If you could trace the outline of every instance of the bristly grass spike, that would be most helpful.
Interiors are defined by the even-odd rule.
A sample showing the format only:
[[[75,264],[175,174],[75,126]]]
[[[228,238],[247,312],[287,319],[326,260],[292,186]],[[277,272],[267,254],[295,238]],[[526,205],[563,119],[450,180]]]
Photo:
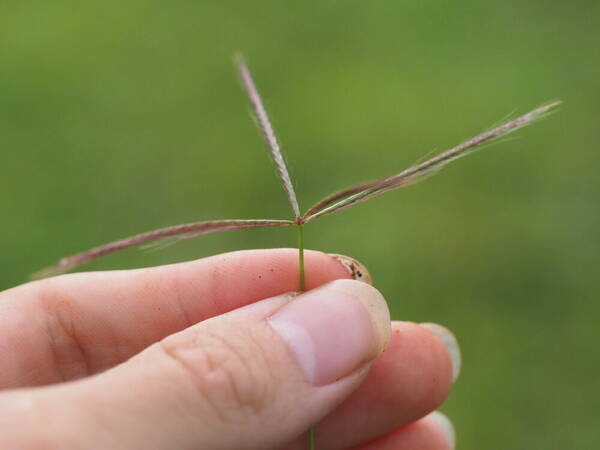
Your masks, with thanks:
[[[542,118],[554,111],[559,101],[550,102],[512,120],[503,123],[435,156],[388,177],[348,188],[330,195],[318,202],[305,213],[301,214],[294,187],[286,163],[267,113],[249,70],[242,57],[237,55],[235,62],[242,84],[254,112],[258,127],[268,148],[276,169],[277,174],[286,193],[294,215],[293,219],[284,220],[264,219],[243,219],[206,221],[172,226],[128,237],[63,258],[55,265],[34,274],[33,278],[42,278],[65,272],[98,258],[117,251],[154,242],[159,244],[179,241],[207,234],[249,228],[297,225],[298,229],[300,289],[304,289],[305,283],[303,257],[304,240],[302,227],[307,223],[324,216],[335,213],[385,194],[395,189],[413,184],[424,179],[455,160],[479,150],[486,145]]]

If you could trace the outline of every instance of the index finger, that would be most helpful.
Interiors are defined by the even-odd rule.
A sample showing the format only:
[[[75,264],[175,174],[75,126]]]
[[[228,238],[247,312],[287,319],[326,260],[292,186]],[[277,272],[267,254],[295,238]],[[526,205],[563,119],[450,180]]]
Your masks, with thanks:
[[[67,380],[99,372],[122,362],[151,344],[190,325],[259,300],[298,289],[298,251],[293,249],[239,251],[218,255],[190,262],[144,269],[71,274],[34,282],[0,293],[0,350],[3,356],[0,368],[0,387],[32,386]],[[306,251],[307,288],[311,289],[332,280],[352,277],[348,267],[332,256],[317,251]]]

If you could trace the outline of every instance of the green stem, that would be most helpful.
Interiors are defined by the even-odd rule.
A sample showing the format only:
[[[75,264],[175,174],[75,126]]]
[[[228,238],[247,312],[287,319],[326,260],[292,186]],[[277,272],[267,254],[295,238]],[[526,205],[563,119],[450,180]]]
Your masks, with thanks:
[[[297,231],[298,229],[298,248],[299,270],[299,281],[300,291],[305,291],[306,286],[305,277],[304,249],[304,232],[302,224],[298,224]],[[314,427],[311,427],[308,432],[308,450],[314,450],[316,449],[314,434]]]
[[[298,230],[298,238],[299,272],[299,281],[300,291],[305,291],[306,284],[305,281],[305,275],[304,252],[304,236],[303,227],[300,223],[297,228]]]

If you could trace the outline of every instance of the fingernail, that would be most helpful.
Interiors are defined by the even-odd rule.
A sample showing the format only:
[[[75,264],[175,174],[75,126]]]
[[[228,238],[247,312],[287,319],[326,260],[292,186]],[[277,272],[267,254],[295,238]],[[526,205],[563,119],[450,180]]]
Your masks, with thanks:
[[[342,279],[334,281],[300,295],[275,313],[268,320],[273,329],[286,341],[309,382],[314,385],[326,385],[350,374],[378,356],[387,346],[391,332],[390,317],[386,302],[381,294],[370,285],[358,281]]]
[[[363,264],[356,260],[350,257],[344,255],[334,254],[329,254],[330,258],[331,257],[343,265],[353,279],[367,283],[372,285],[373,281],[371,276],[369,272]]]
[[[461,361],[462,361],[460,348],[455,336],[450,330],[438,324],[432,323],[422,323],[420,325],[426,328],[433,333],[443,342],[447,349],[451,358],[453,374],[453,383],[458,378],[461,367]]]
[[[443,432],[449,445],[451,450],[454,450],[456,437],[454,428],[449,418],[440,412],[435,411],[426,416],[429,418],[438,425],[438,426]]]

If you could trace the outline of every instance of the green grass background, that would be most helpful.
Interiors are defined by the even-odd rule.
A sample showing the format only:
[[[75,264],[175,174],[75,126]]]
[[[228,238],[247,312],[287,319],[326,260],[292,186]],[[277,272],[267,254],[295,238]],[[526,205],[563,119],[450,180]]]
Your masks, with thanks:
[[[552,98],[565,101],[559,114],[518,133],[518,137],[461,161],[422,184],[311,224],[306,231],[307,247],[355,256],[368,266],[397,319],[440,322],[456,332],[464,354],[463,373],[443,409],[456,424],[459,449],[598,449],[598,350],[600,217],[599,206],[600,3],[596,1],[362,1],[250,2],[105,0],[101,1],[4,1],[0,7],[0,212],[1,257],[0,289],[23,283],[29,274],[67,254],[134,233],[177,223],[218,218],[286,218],[291,215],[232,69],[231,56],[239,49],[246,55],[280,137],[304,208],[336,189],[396,172],[430,152],[442,150],[477,133],[514,111],[522,113]],[[89,265],[85,270],[140,267],[182,261],[237,249],[295,245],[294,229],[272,229],[234,232],[191,240],[158,252],[124,251]]]

